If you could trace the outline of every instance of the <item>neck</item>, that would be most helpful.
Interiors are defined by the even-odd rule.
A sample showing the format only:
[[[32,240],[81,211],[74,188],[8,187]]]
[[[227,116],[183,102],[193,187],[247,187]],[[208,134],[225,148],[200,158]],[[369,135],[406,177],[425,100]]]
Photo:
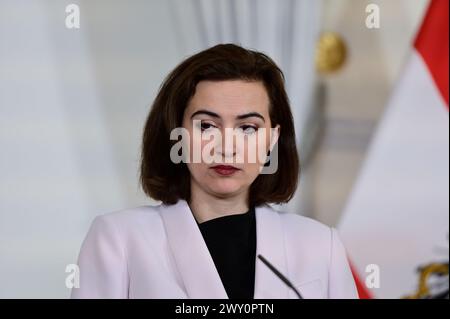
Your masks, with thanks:
[[[198,187],[195,183],[191,183],[191,198],[189,204],[191,210],[198,223],[201,223],[216,218],[229,215],[241,214],[245,213],[249,210],[248,201],[248,191],[228,197],[221,198],[205,192]]]

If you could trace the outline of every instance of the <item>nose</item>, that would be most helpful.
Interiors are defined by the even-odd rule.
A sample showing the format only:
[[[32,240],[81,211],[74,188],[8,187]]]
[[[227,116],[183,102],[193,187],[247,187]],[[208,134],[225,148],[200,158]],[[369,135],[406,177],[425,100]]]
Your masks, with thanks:
[[[236,154],[235,140],[234,131],[232,128],[226,128],[225,131],[226,132],[222,131],[222,136],[221,145],[219,145],[218,150],[218,154],[219,154],[224,158],[233,158]]]

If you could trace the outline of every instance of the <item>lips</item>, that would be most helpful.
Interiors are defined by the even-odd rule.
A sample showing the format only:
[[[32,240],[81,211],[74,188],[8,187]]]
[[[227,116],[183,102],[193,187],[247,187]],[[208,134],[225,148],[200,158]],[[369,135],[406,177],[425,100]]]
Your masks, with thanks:
[[[220,175],[227,176],[234,174],[235,172],[239,170],[239,169],[233,166],[227,165],[218,165],[211,168]]]

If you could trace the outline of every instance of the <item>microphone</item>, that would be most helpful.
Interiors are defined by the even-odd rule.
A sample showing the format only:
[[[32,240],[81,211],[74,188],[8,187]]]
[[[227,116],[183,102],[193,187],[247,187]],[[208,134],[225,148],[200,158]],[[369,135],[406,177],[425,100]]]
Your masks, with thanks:
[[[299,299],[303,299],[302,295],[299,292],[290,281],[273,266],[266,258],[259,254],[258,255],[257,257],[273,272],[274,272],[277,277],[281,280],[290,288],[295,292]]]

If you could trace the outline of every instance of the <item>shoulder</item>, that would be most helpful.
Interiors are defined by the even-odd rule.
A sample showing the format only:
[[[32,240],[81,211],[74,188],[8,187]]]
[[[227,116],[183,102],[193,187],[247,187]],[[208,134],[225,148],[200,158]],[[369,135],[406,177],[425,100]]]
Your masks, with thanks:
[[[298,247],[308,247],[308,249],[313,248],[317,251],[322,250],[325,255],[329,253],[334,241],[337,239],[337,233],[336,229],[314,219],[297,214],[280,211],[270,206],[267,206],[266,212],[274,216],[278,216],[281,224],[287,245],[295,245]]]
[[[122,209],[114,211],[107,212],[99,215],[94,219],[96,219],[113,222],[117,223],[118,222],[127,222],[143,218],[157,218],[159,214],[158,213],[159,209],[161,205],[154,205],[156,206],[148,205],[140,206]]]
[[[314,219],[297,214],[285,212],[277,210],[273,207],[267,206],[266,210],[272,214],[279,216],[283,227],[286,232],[291,232],[305,236],[319,238],[329,238],[333,229],[333,228]]]
[[[154,232],[154,230],[162,227],[162,221],[159,212],[160,205],[153,206],[149,205],[144,206],[140,206],[118,210],[109,212],[96,216],[92,222],[91,227],[102,230],[109,230],[122,235],[139,229],[142,227],[150,227]]]
[[[358,298],[358,294],[350,267],[347,258],[347,253],[337,230],[316,220],[296,214],[280,212],[274,210],[273,213],[279,215],[285,232],[285,241],[286,251],[295,269],[302,269],[302,273],[306,274],[311,278],[318,277],[327,288],[327,297],[333,299],[354,298]]]

